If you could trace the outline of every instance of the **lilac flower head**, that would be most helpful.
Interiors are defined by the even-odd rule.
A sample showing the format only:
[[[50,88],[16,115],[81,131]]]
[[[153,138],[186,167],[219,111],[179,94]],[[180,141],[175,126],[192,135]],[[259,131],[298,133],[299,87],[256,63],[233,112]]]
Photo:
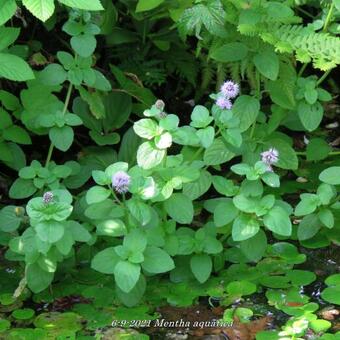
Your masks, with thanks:
[[[230,100],[228,98],[220,97],[216,100],[216,105],[222,109],[229,110],[232,108],[232,104]]]
[[[122,171],[117,171],[112,177],[112,186],[115,191],[121,194],[128,192],[130,183],[130,177],[126,172]]]
[[[45,192],[42,199],[44,204],[48,204],[52,202],[54,197],[53,193],[51,192]]]
[[[167,113],[163,111],[159,113],[159,118],[161,119],[165,119],[163,118],[167,117]]]
[[[163,100],[159,99],[158,99],[155,104],[155,107],[159,110],[163,111],[165,107],[165,104]]]
[[[262,162],[269,166],[269,167],[273,164],[277,163],[279,159],[279,151],[274,148],[270,148],[270,149],[261,153]]]
[[[223,83],[225,84],[222,85],[220,90],[223,95],[228,98],[235,98],[239,93],[239,85],[236,83],[230,80],[227,81]]]

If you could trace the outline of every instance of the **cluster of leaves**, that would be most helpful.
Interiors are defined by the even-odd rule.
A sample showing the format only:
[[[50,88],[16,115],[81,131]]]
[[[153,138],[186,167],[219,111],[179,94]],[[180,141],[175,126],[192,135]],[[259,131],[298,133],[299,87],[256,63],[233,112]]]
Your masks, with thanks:
[[[50,285],[83,266],[109,280],[109,289],[116,302],[131,307],[150,297],[149,289],[159,290],[163,300],[176,305],[190,305],[199,296],[218,298],[226,306],[265,287],[269,304],[293,317],[279,333],[261,334],[259,339],[282,339],[302,337],[308,329],[320,335],[331,327],[314,314],[319,307],[298,291],[315,280],[314,274],[293,269],[293,265],[302,263],[304,258],[288,240],[293,240],[310,249],[339,243],[340,204],[338,195],[340,166],[336,151],[323,138],[322,124],[327,117],[326,104],[334,99],[332,93],[322,87],[322,83],[339,62],[339,40],[334,36],[339,5],[338,0],[316,6],[318,13],[306,27],[298,11],[307,11],[294,1],[180,1],[146,0],[117,2],[93,0],[23,0],[21,10],[14,0],[6,0],[0,10],[0,75],[4,90],[0,90],[0,159],[7,169],[18,170],[18,178],[12,180],[8,195],[15,202],[0,209],[0,242],[3,246],[6,260],[19,262],[22,279],[15,294],[17,298],[28,288],[36,294],[44,294]],[[189,116],[171,113],[172,108],[154,96],[155,85],[163,85],[169,96],[180,95],[183,102],[188,94],[200,100],[212,83],[217,83],[217,89],[203,105],[193,105]],[[63,48],[30,38],[27,46],[15,44],[26,36],[15,24],[27,25],[26,19],[57,34]],[[338,304],[338,276],[327,278],[322,297],[328,302]],[[240,84],[241,94],[228,97],[220,86],[227,76]],[[235,316],[246,322],[253,314],[241,308],[225,310],[225,321]],[[307,135],[310,139],[305,151],[296,151],[296,141],[288,131]],[[166,294],[168,286],[158,283],[163,273],[177,287]],[[303,75],[309,62],[326,73]],[[190,35],[197,44],[195,49],[185,43]],[[274,161],[270,164],[263,154],[273,152]],[[287,307],[287,301],[298,302],[298,308]],[[193,285],[192,292],[184,294],[190,281]],[[125,26],[121,27],[119,18],[127,18]],[[296,60],[304,64],[297,73]],[[70,322],[79,323],[78,317],[73,315]],[[22,86],[12,81],[25,81],[26,86]],[[44,26],[27,13],[45,22]],[[220,105],[221,98],[225,101],[230,107]],[[80,307],[80,313],[92,314]],[[212,70],[218,72],[215,82]]]

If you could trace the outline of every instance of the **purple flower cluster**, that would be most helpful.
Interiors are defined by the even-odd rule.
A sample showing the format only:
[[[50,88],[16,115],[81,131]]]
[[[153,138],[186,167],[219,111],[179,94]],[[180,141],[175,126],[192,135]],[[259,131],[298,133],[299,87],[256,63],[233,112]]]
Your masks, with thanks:
[[[261,158],[262,162],[266,164],[267,166],[268,171],[273,172],[272,165],[278,162],[279,158],[279,151],[274,148],[270,148],[270,149],[261,153]]]
[[[112,177],[112,186],[115,191],[121,194],[128,192],[130,183],[130,177],[126,172],[122,171],[117,171]]]
[[[239,85],[233,82],[234,81],[227,80],[221,87],[221,92],[225,97],[230,98],[235,98],[239,93]]]
[[[221,109],[230,110],[232,108],[232,104],[229,98],[221,97],[219,97],[216,101],[216,105],[220,107]]]
[[[236,98],[239,93],[239,85],[231,80],[227,80],[229,81],[224,82],[220,89],[220,93],[219,96],[216,101],[216,105],[220,107],[222,109],[229,110],[232,108],[232,104],[231,99]]]
[[[53,193],[51,192],[45,192],[42,199],[44,204],[48,204],[52,202],[54,197]]]

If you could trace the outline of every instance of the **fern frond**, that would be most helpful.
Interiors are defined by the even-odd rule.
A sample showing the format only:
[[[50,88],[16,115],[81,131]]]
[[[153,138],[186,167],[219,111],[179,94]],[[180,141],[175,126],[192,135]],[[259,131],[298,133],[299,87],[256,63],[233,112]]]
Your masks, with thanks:
[[[340,64],[340,39],[336,37],[331,36],[327,33],[315,32],[312,29],[298,25],[283,25],[279,26],[278,25],[271,27],[270,32],[265,32],[260,35],[263,40],[274,45],[277,50],[281,52],[288,52],[295,51],[297,59],[302,62],[307,62],[312,60],[315,67],[325,71],[332,68],[336,67],[336,65]]]

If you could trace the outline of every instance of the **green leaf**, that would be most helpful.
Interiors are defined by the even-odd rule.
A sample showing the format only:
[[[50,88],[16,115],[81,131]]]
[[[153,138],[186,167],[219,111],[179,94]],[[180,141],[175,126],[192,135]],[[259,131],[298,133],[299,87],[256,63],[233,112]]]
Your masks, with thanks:
[[[16,1],[14,0],[0,0],[0,26],[6,23],[15,13],[17,8]]]
[[[266,84],[267,89],[273,102],[278,105],[284,108],[291,110],[295,108],[296,104],[295,96],[296,88],[296,71],[294,67],[287,63],[281,62],[280,67],[280,72],[279,79],[275,81],[268,81]]]
[[[54,0],[23,0],[23,5],[36,17],[44,22],[51,17],[55,9]]]
[[[151,219],[152,216],[150,207],[145,203],[135,198],[132,198],[126,202],[127,207],[131,215],[143,226],[149,223]]]
[[[256,54],[253,59],[255,65],[258,71],[264,76],[269,79],[274,81],[277,79],[279,72],[279,60],[278,56],[274,51],[273,49],[264,49]]]
[[[6,206],[0,210],[0,230],[4,232],[12,232],[16,230],[17,230],[21,223],[22,219],[22,217],[18,214],[22,213],[22,209],[19,209],[21,208],[15,206],[9,205],[10,206]]]
[[[331,210],[329,209],[323,208],[318,212],[318,216],[323,225],[330,229],[334,227],[334,216]]]
[[[332,323],[330,321],[318,319],[316,320],[311,320],[308,325],[315,333],[325,332],[330,328],[332,327]],[[327,339],[328,338],[324,339],[327,340]]]
[[[127,231],[125,224],[120,220],[118,219],[111,219],[100,222],[97,226],[97,234],[99,235],[103,235],[113,237],[117,237],[126,235]]]
[[[332,166],[334,167],[330,167],[322,171],[319,176],[320,181],[332,185],[340,185],[340,175],[339,177],[340,171],[340,167],[338,166]]]
[[[152,142],[145,142],[139,146],[137,153],[137,162],[140,167],[147,170],[152,168],[155,167],[161,163],[163,159],[166,154],[166,150],[163,149],[163,150],[156,148]]]
[[[234,221],[232,228],[232,237],[234,241],[242,241],[250,238],[257,234],[260,228],[258,221],[256,219],[249,215],[244,214],[240,214]]]
[[[132,103],[131,96],[125,93],[121,92],[112,92],[104,97],[104,102],[106,114],[105,121],[105,126],[107,123],[107,128],[116,129],[122,127],[127,121],[131,113],[132,109]],[[107,89],[104,91],[108,91],[111,89]]]
[[[144,108],[152,106],[155,103],[157,99],[149,89],[136,84],[134,81],[126,77],[122,70],[121,70],[117,67],[113,65],[110,65],[112,71],[118,82],[124,91],[130,95],[137,99],[142,103]]]
[[[310,161],[319,161],[325,159],[331,151],[332,150],[328,143],[323,139],[321,138],[314,138],[309,141],[309,142],[307,146],[307,160]]]
[[[48,221],[45,221],[38,223],[35,227],[37,234],[40,239],[45,242],[54,243],[61,239],[63,237],[65,229],[64,228],[63,224],[52,220]]]
[[[204,153],[203,159],[206,165],[217,165],[222,164],[232,159],[235,155],[232,151],[230,151],[225,143],[224,143],[222,138],[218,138],[214,140],[213,144],[206,149]]]
[[[147,119],[141,119],[134,123],[133,128],[136,134],[141,137],[150,140],[159,135],[162,131],[154,120],[146,118]]]
[[[201,105],[196,105],[191,115],[191,121],[190,125],[197,128],[203,128],[207,126],[212,122],[213,118],[213,117],[210,116],[209,110],[205,107]]]
[[[60,127],[55,127],[51,128],[49,132],[49,136],[51,141],[55,146],[58,149],[65,152],[66,151],[70,148],[73,142],[74,137],[74,133],[72,128],[69,126],[64,125],[66,126]]]
[[[123,243],[124,247],[132,253],[140,253],[144,252],[145,249],[147,244],[147,239],[144,233],[139,229],[134,229],[126,236],[125,237]]]
[[[27,266],[26,273],[27,284],[30,289],[35,293],[39,293],[45,289],[51,284],[53,280],[54,274],[43,270],[44,269],[41,269],[39,265],[35,263],[36,264],[31,264]]]
[[[322,205],[329,205],[331,201],[335,196],[336,194],[336,190],[334,186],[329,184],[323,183],[317,188],[317,193],[316,193],[319,198]]]
[[[98,203],[103,201],[108,198],[111,194],[111,191],[103,187],[99,186],[94,186],[87,191],[86,196],[86,200],[88,204]]]
[[[260,110],[260,104],[259,100],[253,97],[246,95],[240,95],[236,100],[233,106],[232,110],[236,117],[240,118],[240,131],[243,132],[247,130],[256,120]]]
[[[312,105],[309,104],[304,101],[301,101],[298,105],[297,112],[302,124],[308,131],[312,131],[318,128],[322,120],[324,111],[322,105],[318,102]]]
[[[141,141],[140,137],[135,134],[132,127],[130,127],[125,133],[122,139],[118,155],[118,159],[121,161],[127,162],[132,165],[136,163],[136,157],[137,151]]]
[[[3,132],[3,135],[4,139],[10,141],[21,144],[31,144],[32,142],[30,137],[26,130],[25,131],[22,127],[15,125],[13,125],[5,129]]]
[[[86,58],[91,56],[94,52],[96,48],[97,43],[96,39],[93,35],[89,34],[80,34],[80,35],[72,37],[71,40],[71,45],[75,52],[79,54],[81,57]]]
[[[295,216],[302,216],[310,214],[314,212],[318,206],[320,202],[319,197],[315,194],[311,194],[305,193],[300,196],[301,200],[296,207],[294,212]]]
[[[257,234],[250,238],[241,242],[240,244],[240,248],[243,254],[251,261],[257,262],[258,261],[262,258],[265,253],[267,246],[267,238],[265,233],[261,230],[257,233]]]
[[[113,203],[112,200],[109,200],[109,199],[102,202],[93,204],[86,209],[85,212],[85,216],[92,219],[100,220],[104,218],[106,219],[111,218],[120,218],[124,216],[124,210],[122,207],[118,205]]]
[[[146,289],[146,281],[143,275],[140,275],[140,277],[137,283],[133,289],[128,293],[123,292],[117,285],[116,289],[117,297],[128,307],[133,307],[137,305],[138,305],[144,294]]]
[[[292,231],[292,226],[288,213],[284,209],[279,206],[275,206],[264,216],[263,221],[265,226],[270,230],[279,235],[286,236],[290,236]]]
[[[290,279],[291,283],[296,286],[306,286],[310,284],[316,280],[316,275],[312,272],[304,270],[303,270],[293,269],[295,270],[290,270],[286,272],[286,276]]]
[[[237,42],[232,42],[212,50],[210,57],[215,60],[219,62],[225,62],[225,63],[238,61],[242,60],[247,56],[248,52],[248,48],[245,44]]]
[[[186,35],[194,33],[197,38],[202,39],[199,35],[203,25],[211,34],[219,36],[224,36],[225,32],[224,23],[225,25],[225,12],[221,2],[218,0],[212,0],[205,3],[199,3],[186,9],[183,13],[179,20],[178,25],[179,32],[181,37],[185,38]]]
[[[268,186],[276,188],[276,187],[280,187],[280,176],[273,172],[267,172],[262,175],[261,174],[261,178]]]
[[[92,1],[86,0],[59,0],[59,2],[64,4],[68,6],[73,8],[77,8],[85,10],[94,11],[99,11],[104,10],[103,6],[101,4],[100,0],[90,0]]]
[[[210,256],[206,254],[196,254],[191,257],[190,262],[190,267],[192,272],[196,278],[200,283],[205,283],[203,282],[207,281],[211,274],[212,270],[212,261]]]
[[[233,281],[229,283],[228,284],[226,289],[227,293],[235,297],[239,297],[247,295],[250,295],[256,292],[256,286],[254,283],[247,281],[243,280],[245,281]]]
[[[0,51],[5,49],[15,42],[17,39],[20,33],[20,29],[19,28],[5,27],[0,27]]]
[[[304,217],[299,224],[297,232],[297,236],[300,241],[303,241],[311,238],[316,235],[319,230],[321,226],[319,219],[316,214],[311,214]]]
[[[22,199],[27,198],[33,195],[37,190],[37,189],[34,185],[32,180],[31,180],[19,178],[15,180],[10,189],[9,194],[10,198],[17,199]]]
[[[142,264],[142,268],[148,272],[151,273],[155,274],[162,273],[172,270],[175,266],[173,261],[169,255],[168,254],[168,253],[158,247],[150,246],[151,247],[147,247],[144,253],[144,261]]]
[[[115,280],[117,285],[122,291],[127,293],[131,291],[134,287],[138,281],[140,276],[140,267],[138,264],[134,264],[127,261],[119,261],[116,265],[114,269]]]
[[[4,53],[0,53],[0,76],[14,81],[25,81],[29,80],[34,79],[34,75],[31,69],[27,63],[21,58],[15,55]]]
[[[29,320],[33,318],[35,314],[35,311],[29,308],[25,308],[23,309],[18,309],[13,311],[12,315],[15,319],[20,320]]]
[[[153,9],[157,7],[162,4],[165,0],[139,0],[137,4],[136,11],[136,13],[141,12],[148,11]]]
[[[114,274],[114,270],[115,266],[118,262],[120,259],[114,249],[114,247],[109,247],[97,253],[93,258],[91,264],[91,268],[92,268],[97,271],[106,274]]]
[[[321,296],[324,300],[330,303],[340,305],[340,285],[335,285],[337,286],[328,287],[322,291]]]
[[[212,126],[208,126],[207,128],[201,129],[196,132],[198,138],[199,138],[201,145],[205,148],[206,148],[210,147],[213,143],[215,135],[215,131],[213,127]]]
[[[216,227],[220,227],[224,226],[228,224],[234,220],[238,214],[238,210],[235,207],[231,199],[226,201],[223,201],[217,205],[214,211],[214,222],[216,226]]]
[[[169,132],[165,132],[160,135],[161,136],[156,136],[154,142],[155,142],[155,146],[159,149],[165,149],[169,148],[172,144],[172,136]]]
[[[201,171],[199,179],[193,182],[184,184],[183,187],[183,193],[192,200],[194,200],[200,197],[209,190],[210,187],[212,182],[210,173],[207,171],[202,170],[204,171]]]
[[[194,214],[194,210],[192,201],[185,195],[180,193],[174,193],[169,199],[164,202],[165,209],[169,216],[177,222],[181,224],[189,224],[192,222]]]
[[[44,70],[39,73],[39,77],[38,77],[41,82],[46,85],[53,86],[62,84],[66,80],[67,76],[66,72],[62,66],[58,64],[50,64],[44,68]]]
[[[304,93],[305,101],[306,99],[307,103],[312,105],[313,104],[317,101],[318,97],[318,92],[313,88],[307,88]]]

